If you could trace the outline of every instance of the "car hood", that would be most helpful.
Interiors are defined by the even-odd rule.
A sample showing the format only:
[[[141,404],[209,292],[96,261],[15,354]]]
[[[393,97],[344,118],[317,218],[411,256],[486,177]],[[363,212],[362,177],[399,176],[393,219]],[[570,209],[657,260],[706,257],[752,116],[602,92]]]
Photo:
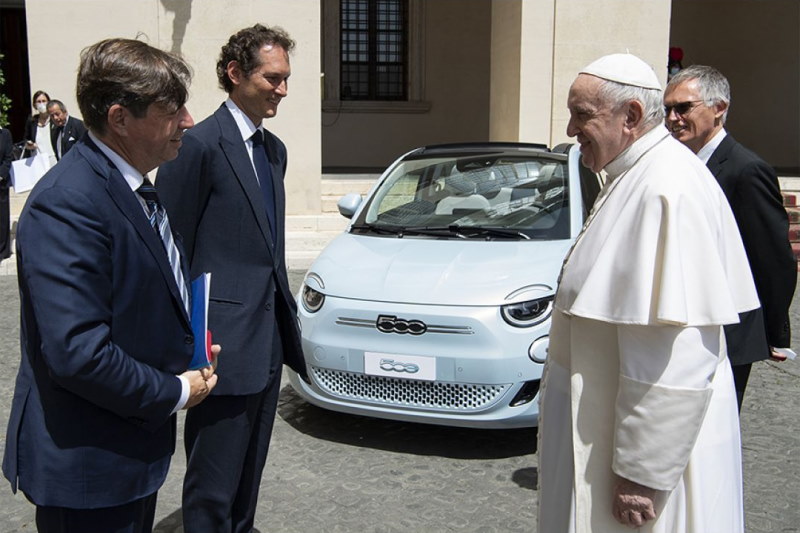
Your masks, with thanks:
[[[321,279],[323,286],[311,285],[329,296],[380,301],[440,305],[497,305],[540,297],[553,291],[563,259],[571,244],[570,240],[550,241],[512,241],[442,240],[409,237],[395,238],[358,235],[344,233],[333,240],[311,266],[307,275]]]

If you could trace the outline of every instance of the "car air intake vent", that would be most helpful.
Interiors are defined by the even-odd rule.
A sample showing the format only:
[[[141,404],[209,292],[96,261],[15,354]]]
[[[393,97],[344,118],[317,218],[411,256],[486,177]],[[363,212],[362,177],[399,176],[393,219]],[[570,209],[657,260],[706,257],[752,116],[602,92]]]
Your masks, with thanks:
[[[498,401],[511,385],[507,384],[466,384],[400,379],[331,370],[311,366],[314,380],[319,387],[332,396],[344,399],[395,406],[410,407],[451,412],[466,412],[486,409]]]

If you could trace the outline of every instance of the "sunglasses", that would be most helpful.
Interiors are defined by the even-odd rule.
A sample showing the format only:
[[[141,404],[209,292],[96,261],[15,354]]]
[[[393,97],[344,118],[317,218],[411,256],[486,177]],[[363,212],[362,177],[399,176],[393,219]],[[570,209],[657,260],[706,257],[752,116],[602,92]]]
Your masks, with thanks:
[[[695,105],[702,102],[702,99],[697,101],[690,101],[682,102],[672,105],[666,105],[664,108],[666,117],[667,115],[668,117],[673,109],[677,115],[685,115],[693,109]]]

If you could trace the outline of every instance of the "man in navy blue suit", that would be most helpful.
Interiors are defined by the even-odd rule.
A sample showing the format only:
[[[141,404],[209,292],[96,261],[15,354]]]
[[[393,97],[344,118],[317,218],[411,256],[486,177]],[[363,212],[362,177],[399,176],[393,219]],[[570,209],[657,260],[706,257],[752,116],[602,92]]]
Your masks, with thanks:
[[[183,526],[187,533],[235,533],[252,531],[262,472],[265,464],[276,410],[283,362],[302,375],[306,374],[296,316],[296,306],[288,284],[284,248],[285,175],[287,158],[285,145],[261,125],[263,120],[275,116],[280,101],[288,94],[289,54],[295,43],[283,30],[256,25],[235,33],[223,47],[217,66],[218,82],[230,97],[214,113],[186,134],[180,156],[159,168],[157,187],[177,231],[182,235],[193,275],[209,271],[212,275],[208,326],[225,350],[217,369],[221,377],[217,388],[205,402],[187,413],[185,435],[187,466],[183,495]]]
[[[199,404],[217,384],[213,369],[187,371],[194,344],[185,295],[188,274],[174,240],[169,246],[169,224],[161,209],[152,209],[145,197],[146,173],[178,154],[184,130],[194,124],[185,106],[190,73],[185,62],[139,41],[109,38],[82,51],[77,83],[77,99],[89,131],[34,188],[20,217],[17,233],[17,259],[21,306],[21,360],[10,416],[2,470],[15,491],[18,487],[35,506],[38,531],[65,533],[151,532],[157,492],[164,481],[175,445],[176,411]]]
[[[47,110],[50,117],[51,125],[51,141],[57,160],[60,160],[84,134],[86,130],[84,123],[79,119],[69,115],[66,107],[60,100],[54,99],[47,102]]]
[[[666,123],[674,137],[696,153],[714,175],[727,198],[737,222],[762,308],[740,314],[740,323],[724,327],[729,359],[732,365],[738,404],[740,411],[753,362],[769,359],[781,361],[787,357],[777,348],[789,348],[791,341],[789,310],[797,280],[797,263],[788,238],[789,221],[781,197],[779,183],[774,169],[757,155],[736,141],[724,128],[731,100],[729,82],[716,68],[702,65],[692,65],[673,76],[665,89]]]

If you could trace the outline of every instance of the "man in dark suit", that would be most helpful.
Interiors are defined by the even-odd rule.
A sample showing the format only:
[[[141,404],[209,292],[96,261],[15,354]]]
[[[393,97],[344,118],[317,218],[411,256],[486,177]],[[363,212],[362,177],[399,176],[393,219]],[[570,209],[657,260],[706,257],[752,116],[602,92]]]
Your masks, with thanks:
[[[65,105],[59,100],[54,99],[49,101],[47,105],[47,110],[50,116],[51,128],[51,140],[56,156],[59,161],[69,150],[83,135],[86,131],[84,124],[80,119],[70,116]]]
[[[730,104],[730,90],[728,81],[718,70],[707,66],[695,65],[682,70],[671,79],[665,91],[666,123],[673,136],[698,155],[717,179],[730,204],[739,228],[762,307],[758,310],[742,314],[739,323],[725,327],[729,356],[731,361],[740,410],[752,363],[764,359],[783,360],[787,356],[774,349],[790,347],[789,307],[796,287],[797,264],[788,239],[788,218],[783,204],[778,181],[774,169],[755,154],[737,142],[725,131],[724,126]]]
[[[8,426],[2,471],[15,491],[18,487],[36,506],[37,531],[65,533],[151,532],[157,491],[164,481],[175,445],[176,411],[203,401],[218,380],[212,369],[187,371],[194,345],[185,296],[188,273],[169,230],[169,222],[147,188],[146,172],[177,155],[184,129],[194,124],[184,105],[190,76],[188,66],[176,57],[138,41],[109,38],[82,51],[77,84],[77,98],[90,132],[35,186],[19,219],[17,238],[17,260],[21,307],[21,360]]]
[[[13,143],[10,131],[4,128],[0,127],[0,260],[10,257],[11,253],[10,224],[10,210],[9,197],[10,175],[11,164],[13,160]]]
[[[252,530],[261,476],[266,460],[277,403],[283,362],[301,374],[306,374],[296,317],[296,306],[288,284],[284,249],[285,175],[287,159],[285,144],[261,126],[263,119],[274,117],[281,99],[286,96],[290,72],[289,55],[295,43],[283,30],[256,25],[235,33],[223,47],[217,66],[218,81],[229,97],[218,110],[187,133],[180,157],[158,169],[157,187],[176,230],[182,234],[193,274],[211,272],[209,328],[225,350],[217,368],[221,378],[213,394],[198,408],[187,413],[185,432],[187,468],[183,492],[183,523],[186,533],[248,532]]]

